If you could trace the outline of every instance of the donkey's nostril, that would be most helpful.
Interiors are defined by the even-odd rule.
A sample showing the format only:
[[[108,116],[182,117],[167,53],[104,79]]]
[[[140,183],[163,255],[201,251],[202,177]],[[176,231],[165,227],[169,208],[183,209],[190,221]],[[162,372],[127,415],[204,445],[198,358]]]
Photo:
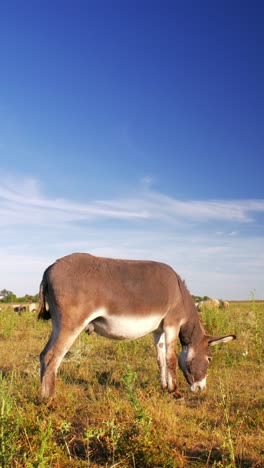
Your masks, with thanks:
[[[206,387],[206,377],[200,381],[193,383],[190,387],[191,391],[193,392],[197,392],[199,390],[204,390]]]
[[[200,388],[195,382],[194,384],[190,386],[190,390],[195,393],[196,392],[201,389]]]

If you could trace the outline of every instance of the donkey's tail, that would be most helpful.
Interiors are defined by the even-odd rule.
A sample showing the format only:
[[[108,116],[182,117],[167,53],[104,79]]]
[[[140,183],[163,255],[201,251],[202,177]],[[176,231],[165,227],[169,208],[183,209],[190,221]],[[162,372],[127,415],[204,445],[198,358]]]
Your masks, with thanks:
[[[49,309],[47,309],[46,305],[45,296],[47,289],[47,269],[44,273],[43,278],[40,285],[39,296],[39,307],[38,320],[40,319],[44,320],[48,320],[52,317],[51,316]]]

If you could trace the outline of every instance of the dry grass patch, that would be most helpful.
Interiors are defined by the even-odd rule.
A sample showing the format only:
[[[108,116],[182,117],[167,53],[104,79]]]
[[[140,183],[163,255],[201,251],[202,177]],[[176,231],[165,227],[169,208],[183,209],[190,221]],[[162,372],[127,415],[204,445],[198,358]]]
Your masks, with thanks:
[[[205,311],[202,316],[206,327],[211,334],[237,333],[237,341],[214,349],[208,377],[208,389],[206,393],[191,394],[182,375],[178,372],[179,382],[185,400],[177,401],[161,391],[154,347],[151,336],[131,342],[115,342],[96,336],[81,335],[76,341],[60,367],[57,389],[57,398],[52,407],[48,408],[39,401],[39,354],[47,340],[50,332],[50,323],[37,322],[35,314],[26,313],[20,316],[9,310],[2,310],[0,317],[0,386],[1,408],[0,433],[0,456],[1,466],[38,467],[137,467],[141,468],[176,467],[264,467],[264,451],[263,394],[264,386],[263,353],[264,303],[232,303],[229,310],[221,311],[217,310]]]

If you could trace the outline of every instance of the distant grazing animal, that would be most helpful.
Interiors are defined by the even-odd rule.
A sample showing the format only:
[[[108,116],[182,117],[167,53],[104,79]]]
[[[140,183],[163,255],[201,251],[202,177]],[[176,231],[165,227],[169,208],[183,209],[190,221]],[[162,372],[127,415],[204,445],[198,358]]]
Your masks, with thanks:
[[[195,304],[197,308],[197,309],[200,313],[202,310],[203,309],[210,309],[219,308],[220,306],[220,301],[216,299],[206,299],[208,300],[201,301]]]
[[[30,312],[35,312],[37,309],[37,304],[33,303],[31,303],[31,305],[30,303],[28,307],[29,311]]]
[[[93,332],[112,339],[137,339],[152,332],[157,350],[157,359],[160,371],[161,387],[169,391],[177,398],[181,397],[176,385],[176,346],[178,335],[183,349],[179,356],[179,365],[192,391],[206,388],[206,374],[211,355],[210,346],[234,340],[234,335],[215,337],[206,334],[200,322],[197,310],[191,296],[184,283],[173,269],[164,264],[151,261],[123,260],[97,257],[87,254],[76,253],[59,259],[45,270],[40,287],[39,319],[52,319],[52,334],[40,355],[41,375],[41,395],[45,398],[53,398],[55,394],[55,382],[57,370],[63,358],[81,331]],[[46,300],[49,306],[47,311]]]
[[[198,311],[200,312],[204,309],[228,309],[229,307],[229,302],[222,300],[212,299],[209,299],[195,303],[195,305]]]
[[[25,312],[27,308],[25,307],[27,306],[19,305],[15,305],[17,306],[13,306],[14,313],[15,312],[20,313]]]

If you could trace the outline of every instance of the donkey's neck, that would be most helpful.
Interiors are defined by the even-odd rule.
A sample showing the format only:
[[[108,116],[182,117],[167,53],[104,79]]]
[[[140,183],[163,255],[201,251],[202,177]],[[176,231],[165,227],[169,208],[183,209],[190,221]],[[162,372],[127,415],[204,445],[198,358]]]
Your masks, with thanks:
[[[181,326],[179,335],[180,341],[182,346],[186,346],[198,344],[202,339],[205,333],[203,328],[200,322],[198,315],[196,316],[191,318],[185,323]]]
[[[197,310],[190,294],[186,287],[185,283],[177,276],[179,288],[181,293],[182,300],[182,304],[185,311],[185,320],[180,329],[179,336],[182,346],[186,346],[198,344],[202,339],[205,333],[201,323],[200,322]]]

